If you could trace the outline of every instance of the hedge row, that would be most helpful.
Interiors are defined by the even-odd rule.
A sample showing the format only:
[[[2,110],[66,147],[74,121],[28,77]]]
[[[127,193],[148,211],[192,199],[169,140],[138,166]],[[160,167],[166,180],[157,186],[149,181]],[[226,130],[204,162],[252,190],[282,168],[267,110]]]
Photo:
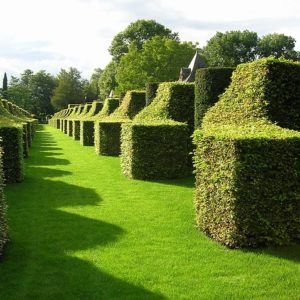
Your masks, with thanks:
[[[159,84],[159,83],[154,82],[156,83],[150,83],[146,84],[146,106],[148,106],[153,100],[156,96],[157,91]]]
[[[200,128],[201,126],[202,120],[207,110],[211,107],[218,101],[218,97],[222,94],[229,85],[231,80],[231,75],[235,68],[201,68],[196,71],[195,86],[195,128]]]
[[[231,84],[215,106],[209,109],[203,120],[202,129],[196,131],[194,140],[197,147],[195,154],[196,182],[195,202],[197,217],[197,223],[200,229],[216,240],[230,247],[255,247],[263,245],[278,245],[287,244],[300,239],[300,116],[300,64],[272,59],[263,59],[252,63],[239,65],[233,75]]]
[[[145,107],[145,92],[141,91],[128,91],[123,99],[121,104],[111,115],[100,120],[95,122],[95,150],[98,155],[105,155],[116,156],[120,154],[121,142],[121,124],[126,122],[130,122],[135,115]]]
[[[2,160],[2,150],[0,147],[0,258],[3,252],[4,248],[4,247],[8,239],[8,232],[6,214],[6,205],[3,188],[3,184],[4,178],[3,179]]]
[[[189,171],[191,172],[191,158],[189,153],[192,149],[191,135],[194,127],[194,84],[188,83],[161,83],[157,91],[157,95],[150,105],[140,112],[134,119],[132,123],[122,125],[122,129],[121,164],[123,173],[130,178],[149,179],[176,178],[186,176]]]
[[[86,115],[80,118],[80,144],[84,146],[93,146],[94,144],[94,123],[93,119],[96,115],[100,113],[103,107],[103,102],[98,101],[94,101],[90,110]]]

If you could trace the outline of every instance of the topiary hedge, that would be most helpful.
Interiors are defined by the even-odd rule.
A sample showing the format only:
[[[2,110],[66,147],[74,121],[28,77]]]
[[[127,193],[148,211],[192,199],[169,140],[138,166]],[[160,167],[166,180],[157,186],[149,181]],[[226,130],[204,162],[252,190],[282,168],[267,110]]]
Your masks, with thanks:
[[[86,103],[81,107],[76,115],[72,120],[73,123],[72,126],[73,131],[72,136],[74,140],[80,140],[80,118],[85,116],[89,111],[91,109],[92,105],[91,103]]]
[[[186,176],[191,170],[191,157],[188,153],[192,151],[192,145],[191,136],[194,126],[194,84],[190,83],[183,83],[174,82],[170,83],[161,83],[157,91],[157,95],[153,102],[143,110],[136,116],[131,124],[122,125],[121,165],[123,173],[130,178],[143,179],[152,179],[177,178]]]
[[[159,83],[155,82],[155,83],[153,82],[151,83],[147,83],[146,86],[146,106],[148,106],[156,96],[157,88],[158,90]]]
[[[4,178],[6,183],[12,183],[21,182],[24,178],[24,170],[23,147],[23,130],[21,125],[18,125],[12,121],[1,117],[0,120],[0,135],[1,139],[0,146],[3,151],[3,166]]]
[[[3,253],[4,247],[8,239],[8,230],[6,216],[6,205],[3,188],[3,178],[2,159],[2,150],[0,147],[0,258]]]
[[[232,72],[234,71],[234,68],[201,68],[196,71],[195,86],[195,128],[200,128],[201,126],[202,120],[207,110],[217,102],[218,98],[225,90],[229,86],[231,79]]]
[[[80,144],[84,146],[93,146],[94,144],[94,122],[93,118],[102,110],[103,106],[103,102],[98,101],[94,101],[90,110],[86,115],[80,118]]]
[[[194,162],[196,170],[196,190],[195,199],[197,226],[208,235],[223,244],[230,247],[255,247],[263,245],[278,245],[287,244],[300,239],[300,116],[300,64],[268,58],[256,61],[252,63],[239,65],[233,75],[231,85],[222,96],[216,105],[209,109],[203,120],[202,129],[195,132],[194,139],[196,147]]]
[[[95,127],[95,150],[98,155],[105,155],[116,156],[120,154],[121,134],[121,124],[126,122],[130,122],[135,115],[141,110],[145,107],[145,92],[141,91],[128,91],[125,96],[121,104],[111,115],[96,122]]]

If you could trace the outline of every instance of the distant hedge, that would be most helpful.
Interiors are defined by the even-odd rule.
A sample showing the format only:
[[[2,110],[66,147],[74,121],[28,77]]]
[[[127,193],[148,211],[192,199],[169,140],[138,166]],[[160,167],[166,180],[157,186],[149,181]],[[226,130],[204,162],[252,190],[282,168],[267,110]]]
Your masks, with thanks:
[[[109,116],[97,122],[96,121],[95,142],[95,150],[98,155],[107,155],[116,156],[120,154],[121,134],[121,124],[126,122],[130,122],[135,115],[141,110],[145,107],[145,92],[141,91],[128,91],[125,96],[120,106]]]
[[[186,176],[191,170],[191,157],[189,154],[192,150],[192,145],[191,136],[194,126],[194,84],[188,83],[183,83],[174,82],[170,83],[161,83],[157,91],[157,95],[150,105],[143,110],[136,116],[131,124],[122,125],[121,165],[123,173],[130,178],[143,179],[152,179],[177,178]]]
[[[200,128],[201,126],[202,120],[207,110],[217,102],[218,98],[225,90],[229,86],[231,79],[232,72],[234,71],[234,68],[201,68],[196,71],[195,86],[195,128]]]
[[[0,259],[3,252],[3,250],[6,243],[8,239],[8,231],[6,215],[6,205],[3,188],[3,179],[2,160],[2,150],[0,147]]]
[[[157,88],[158,90],[159,83],[153,82],[151,83],[147,83],[146,86],[146,106],[148,106],[156,96]]]
[[[200,229],[208,235],[223,244],[230,247],[255,247],[263,245],[281,245],[300,240],[300,117],[300,64],[273,59],[262,59],[252,63],[239,65],[233,75],[231,84],[215,106],[209,109],[203,120],[202,129],[195,132],[194,139],[197,148],[195,153],[196,183],[195,203],[197,216],[197,223]]]
[[[84,146],[93,146],[94,144],[94,123],[93,118],[102,110],[103,106],[103,102],[98,101],[94,101],[90,110],[85,116],[81,117],[80,118],[80,144]]]
[[[73,121],[72,127],[73,131],[73,133],[72,135],[74,140],[80,140],[80,119],[88,114],[91,108],[92,108],[92,104],[90,103],[86,103],[83,107],[83,109],[79,111],[79,113],[74,117],[72,121]]]

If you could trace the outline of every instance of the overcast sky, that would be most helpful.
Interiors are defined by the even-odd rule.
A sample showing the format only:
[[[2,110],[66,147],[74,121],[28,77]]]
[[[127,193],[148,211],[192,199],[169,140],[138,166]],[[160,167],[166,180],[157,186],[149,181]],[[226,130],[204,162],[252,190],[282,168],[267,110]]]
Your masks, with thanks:
[[[222,0],[113,0],[0,0],[1,13],[0,22],[0,79],[5,71],[10,75],[18,75],[25,69],[39,70],[44,69],[51,73],[56,74],[62,68],[77,67],[87,79],[96,67],[104,68],[110,60],[110,56],[107,50],[113,37],[130,23],[138,19],[154,19],[179,34],[181,40],[197,42],[202,46],[218,31],[239,30],[249,29],[257,32],[261,36],[268,33],[282,33],[293,36],[297,40],[296,49],[300,51],[300,0],[294,0]]]

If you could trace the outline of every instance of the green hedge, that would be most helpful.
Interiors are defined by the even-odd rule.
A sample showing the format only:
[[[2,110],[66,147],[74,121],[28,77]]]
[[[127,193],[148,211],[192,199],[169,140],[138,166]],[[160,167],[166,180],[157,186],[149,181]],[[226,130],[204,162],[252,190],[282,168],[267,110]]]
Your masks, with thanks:
[[[100,113],[103,107],[103,102],[98,101],[94,101],[90,110],[88,114],[87,114],[81,118],[80,119],[80,144],[84,146],[93,146],[94,144],[94,123],[93,119],[96,115]]]
[[[188,128],[186,124],[175,122],[170,124],[166,123],[147,124],[126,123],[122,125],[121,162],[123,173],[130,178],[148,179],[165,178],[179,178],[187,175],[189,171],[188,164],[188,143],[183,141],[187,141],[188,132]]]
[[[200,128],[201,126],[202,120],[207,110],[217,102],[218,98],[225,90],[229,86],[234,68],[201,68],[196,71],[195,86],[195,128]]]
[[[153,100],[156,96],[157,88],[158,90],[159,83],[153,82],[151,83],[147,83],[146,86],[146,106],[148,106]]]
[[[263,245],[281,245],[300,240],[300,131],[300,64],[268,58],[256,61],[252,63],[239,65],[233,75],[231,84],[215,106],[208,110],[203,120],[202,129],[196,131],[194,140],[197,147],[195,152],[196,184],[195,202],[197,217],[197,223],[200,229],[219,242],[230,247],[255,247]]]
[[[96,122],[95,127],[95,150],[98,155],[107,155],[116,156],[120,154],[121,128],[121,124],[125,122],[130,122],[135,115],[145,107],[145,92],[141,91],[128,91],[125,96],[121,104],[111,115]]]
[[[1,119],[0,130],[0,136],[2,140],[0,143],[0,145],[3,150],[3,166],[4,178],[6,183],[12,183],[21,182],[24,178],[24,170],[23,147],[23,131],[22,126],[18,125],[13,125],[13,123],[9,124],[3,123]]]
[[[4,247],[8,239],[8,231],[6,215],[6,205],[3,188],[3,178],[2,159],[2,150],[0,147],[0,258],[3,253]]]
[[[73,125],[72,123],[72,127],[73,133],[72,131],[72,136],[74,140],[80,140],[80,118],[83,117],[88,114],[89,110],[91,109],[92,105],[91,103],[85,103],[82,109],[81,107],[78,112],[74,118],[72,119]]]
[[[183,83],[173,82],[171,83],[161,83],[157,91],[157,95],[153,102],[143,110],[136,116],[131,124],[122,125],[121,165],[123,173],[130,178],[143,179],[152,179],[175,178],[183,177],[190,173],[192,169],[191,157],[192,145],[191,136],[194,126],[194,84],[188,83]]]

